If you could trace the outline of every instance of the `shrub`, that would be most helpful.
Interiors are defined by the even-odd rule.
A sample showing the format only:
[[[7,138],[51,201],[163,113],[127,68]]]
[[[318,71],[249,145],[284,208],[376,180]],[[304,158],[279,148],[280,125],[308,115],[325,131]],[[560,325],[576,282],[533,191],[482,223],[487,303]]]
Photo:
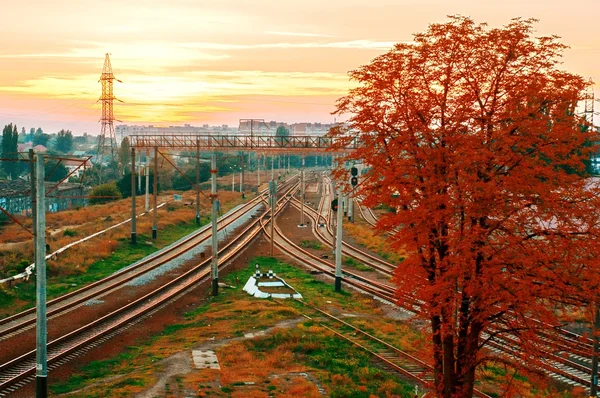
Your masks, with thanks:
[[[74,237],[72,236],[77,236],[77,231],[70,229],[69,230],[68,228],[63,231],[63,236]]]
[[[92,198],[88,199],[90,204],[100,204],[115,200],[121,198],[121,193],[114,182],[100,185],[92,189],[91,194]]]

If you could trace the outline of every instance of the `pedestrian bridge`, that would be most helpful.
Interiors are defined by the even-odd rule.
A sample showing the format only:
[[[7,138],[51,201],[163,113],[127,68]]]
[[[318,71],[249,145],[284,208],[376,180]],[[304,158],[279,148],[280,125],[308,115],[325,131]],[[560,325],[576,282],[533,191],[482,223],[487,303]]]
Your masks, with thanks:
[[[129,135],[130,147],[138,149],[146,149],[150,148],[188,150],[195,149],[201,151],[240,151],[273,152],[306,154],[327,152],[331,153],[352,151],[357,148],[359,143],[357,138],[346,137],[308,136],[241,135],[190,134],[175,134],[164,133],[160,134],[137,134]]]

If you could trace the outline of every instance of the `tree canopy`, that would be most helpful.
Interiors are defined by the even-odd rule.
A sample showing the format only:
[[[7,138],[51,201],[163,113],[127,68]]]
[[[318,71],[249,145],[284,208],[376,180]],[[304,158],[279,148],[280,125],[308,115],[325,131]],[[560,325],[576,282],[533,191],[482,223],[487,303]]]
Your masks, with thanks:
[[[71,131],[62,129],[57,133],[56,146],[56,150],[60,152],[67,153],[72,150],[73,144],[73,136]]]
[[[18,133],[17,126],[10,123],[4,127],[2,137],[2,153],[1,157],[7,159],[18,159]],[[16,179],[21,169],[19,162],[6,160],[8,161],[2,161],[2,167],[6,174],[8,176],[12,179]]]
[[[598,261],[599,189],[597,183],[586,178],[583,161],[598,149],[592,132],[581,131],[575,108],[587,85],[581,77],[559,69],[560,58],[565,46],[555,37],[534,37],[534,20],[515,19],[503,28],[492,28],[457,15],[444,24],[431,24],[425,33],[416,34],[413,42],[399,45],[349,74],[358,85],[337,102],[337,115],[351,115],[347,127],[334,129],[331,134],[345,140],[357,135],[362,145],[342,160],[363,160],[370,168],[359,189],[367,205],[385,204],[396,210],[382,217],[377,228],[389,232],[395,249],[406,254],[395,275],[400,303],[408,306],[415,297],[424,303],[416,311],[429,322],[437,394],[442,397],[472,397],[476,367],[489,359],[481,348],[497,340],[514,339],[522,359],[529,365],[546,357],[548,344],[539,337],[539,328],[548,328],[546,336],[557,336],[552,326],[564,319],[568,305],[578,305],[597,299],[600,270]],[[520,361],[512,359],[512,365],[525,371]],[[345,173],[341,167],[337,173],[340,177]],[[502,362],[508,357],[495,357]]]
[[[131,158],[131,151],[129,143],[129,137],[124,137],[119,148],[117,155],[118,155],[119,169],[121,174],[130,166]]]

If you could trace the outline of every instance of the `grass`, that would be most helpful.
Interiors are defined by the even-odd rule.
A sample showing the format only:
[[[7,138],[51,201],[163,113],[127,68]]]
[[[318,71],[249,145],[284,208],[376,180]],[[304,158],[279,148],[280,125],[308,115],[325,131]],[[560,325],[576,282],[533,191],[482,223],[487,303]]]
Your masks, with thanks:
[[[200,227],[195,222],[195,207],[179,205],[179,211],[170,211],[168,215],[159,213],[158,238],[154,241],[150,237],[152,220],[148,217],[138,220],[137,245],[132,245],[129,240],[130,224],[124,225],[103,235],[69,249],[58,258],[47,262],[47,296],[48,300],[80,288],[85,285],[108,276],[126,266],[147,256],[190,233],[209,222],[210,218],[206,216],[202,217]],[[11,315],[35,305],[35,275],[27,282],[15,284],[11,288],[0,286],[0,317]],[[29,263],[23,253],[6,251],[0,253],[0,259],[13,265],[2,269],[2,274],[14,274],[22,271]],[[77,238],[72,238],[71,228],[66,228],[58,240],[51,241],[52,251]],[[224,193],[223,213],[241,203],[241,198]],[[82,215],[73,210],[63,213],[62,217],[69,216],[85,224],[94,224],[80,219]],[[113,202],[102,207],[108,214],[121,209],[122,205]],[[97,214],[99,206],[81,209],[85,214]],[[78,229],[75,233],[84,236],[89,232]],[[61,226],[56,219],[54,223],[56,228]],[[171,210],[175,210],[176,206],[171,204]],[[63,220],[63,224],[73,221]],[[107,224],[115,224],[115,219]],[[100,228],[100,224],[90,227]],[[102,229],[107,226],[102,223]]]
[[[397,264],[403,261],[405,253],[394,251],[388,241],[383,237],[379,235],[376,235],[371,227],[364,224],[356,223],[346,223],[344,226],[344,232],[349,234],[360,245],[376,253],[386,260],[394,264]]]
[[[210,297],[201,305],[185,313],[182,321],[168,326],[161,332],[112,358],[86,364],[67,381],[50,385],[55,394],[71,392],[69,396],[127,396],[142,392],[156,383],[166,362],[160,360],[205,344],[216,348],[221,370],[195,369],[185,375],[179,374],[168,379],[159,395],[240,396],[254,397],[279,396],[320,396],[317,386],[312,380],[316,379],[330,397],[355,397],[388,396],[413,397],[414,391],[410,384],[381,370],[367,353],[347,342],[337,338],[314,321],[302,318],[300,313],[306,311],[303,305],[292,301],[280,302],[256,299],[242,291],[242,285],[253,273],[258,263],[262,271],[271,269],[297,289],[308,303],[342,313],[350,312],[356,315],[347,321],[421,358],[429,357],[428,341],[408,323],[384,317],[379,306],[374,300],[355,293],[335,292],[331,283],[323,283],[306,272],[272,258],[258,257],[251,260],[245,268],[220,276],[220,280],[231,286],[240,281],[236,288],[221,290],[219,297]],[[494,391],[501,391],[508,374],[501,368],[490,366],[479,388],[493,395]],[[531,393],[521,395],[525,397],[544,396],[576,397],[575,392],[556,393],[556,389],[541,391],[533,389],[521,376],[512,381]],[[240,338],[246,333],[269,329],[266,335],[249,339]],[[274,328],[279,322],[295,320],[295,326]],[[311,379],[299,375],[304,373],[311,375]]]
[[[357,260],[353,258],[349,257],[343,257],[343,264],[347,266],[351,267],[357,270],[366,272],[373,271],[373,268],[366,266]]]
[[[300,246],[304,248],[308,248],[316,250],[321,250],[323,246],[322,245],[321,243],[315,240],[303,240],[300,242]]]
[[[114,250],[108,257],[94,262],[85,272],[68,275],[55,275],[49,262],[47,285],[47,300],[57,297],[103,278],[155,252],[161,248],[199,228],[193,220],[185,224],[170,226],[159,232],[158,240],[151,245],[140,243],[133,246],[127,238],[120,239]],[[29,282],[16,285],[9,291],[13,301],[18,300],[23,303],[17,312],[35,305],[35,275]],[[138,242],[151,241],[151,236],[139,235]],[[206,217],[200,225],[206,224]],[[4,300],[0,294],[0,303]]]
[[[232,286],[237,278],[241,283],[236,289],[222,289],[220,295],[185,313],[183,322],[168,326],[160,333],[115,357],[87,364],[68,380],[51,386],[53,393],[60,394],[71,392],[70,396],[100,396],[104,390],[115,396],[139,393],[156,382],[157,362],[174,354],[210,340],[238,337],[249,331],[265,330],[283,320],[302,319],[295,306],[252,298],[242,291],[243,282],[253,274],[257,263],[263,271],[271,269],[299,290],[307,301],[327,302],[346,310],[368,310],[372,301],[348,292],[336,292],[331,284],[316,280],[308,273],[272,258],[256,257],[244,269],[220,276],[220,280]],[[222,385],[217,389],[210,386],[216,376],[212,370],[197,370],[177,380],[168,379],[170,394],[176,389],[183,395],[201,390],[216,396],[226,396],[248,390],[267,395],[302,396],[315,396],[319,393],[314,383],[293,374],[299,372],[311,372],[328,391],[329,396],[368,397],[370,393],[379,396],[388,392],[401,396],[407,396],[412,387],[393,376],[388,375],[372,364],[369,356],[360,350],[325,333],[310,322],[305,322],[290,330],[277,329],[264,337],[233,342],[216,350],[223,370],[219,372]],[[278,374],[287,375],[291,371],[291,376],[272,378]],[[346,382],[346,376],[352,380],[351,385]],[[253,381],[254,385],[246,385],[245,381]]]

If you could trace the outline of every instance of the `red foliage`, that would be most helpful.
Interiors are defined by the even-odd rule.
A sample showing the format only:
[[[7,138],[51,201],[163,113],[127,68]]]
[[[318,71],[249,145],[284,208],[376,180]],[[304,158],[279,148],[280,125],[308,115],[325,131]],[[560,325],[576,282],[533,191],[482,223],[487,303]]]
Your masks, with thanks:
[[[420,314],[430,321],[438,396],[471,397],[476,367],[487,359],[482,351],[484,333],[497,340],[511,334],[528,364],[544,357],[549,347],[539,337],[539,329],[558,324],[557,310],[595,297],[599,282],[599,188],[586,178],[583,161],[596,149],[595,136],[574,113],[586,85],[581,77],[556,69],[564,46],[553,37],[533,38],[533,21],[516,19],[503,28],[491,29],[462,17],[452,17],[448,23],[431,25],[425,33],[415,35],[414,44],[401,44],[350,74],[359,86],[339,100],[337,114],[351,114],[350,127],[363,144],[345,159],[361,159],[371,167],[360,191],[369,206],[384,203],[397,210],[381,219],[378,228],[393,233],[392,245],[407,254],[395,278],[401,292],[411,292],[426,303]],[[355,136],[340,128],[331,132],[334,136],[351,138]]]

